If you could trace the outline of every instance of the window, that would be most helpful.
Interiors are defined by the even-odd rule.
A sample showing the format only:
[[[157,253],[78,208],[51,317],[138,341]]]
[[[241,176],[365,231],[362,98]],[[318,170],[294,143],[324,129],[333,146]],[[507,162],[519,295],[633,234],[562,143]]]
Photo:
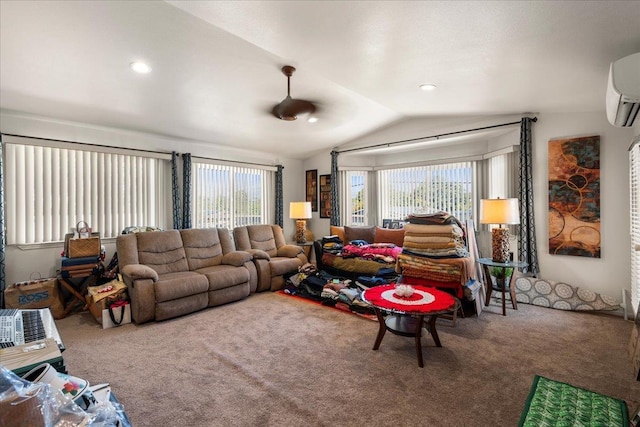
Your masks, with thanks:
[[[234,166],[225,164],[199,163],[194,161],[192,165],[193,216],[195,228],[225,228],[232,229],[239,226],[273,223],[272,205],[270,201],[274,199],[274,193],[275,169],[265,169]]]
[[[340,175],[343,191],[341,193],[342,199],[340,204],[342,212],[343,224],[351,226],[363,226],[368,224],[368,199],[367,195],[368,189],[367,181],[368,177],[368,172],[359,170],[343,170]]]
[[[27,138],[6,137],[5,154],[7,244],[30,244],[63,241],[66,234],[81,220],[85,221],[104,238],[117,237],[126,226],[139,225],[164,226],[167,203],[164,197],[165,188],[170,188],[170,169],[167,155],[163,158],[130,155],[137,152],[116,149],[91,147],[91,152],[79,144],[50,142],[42,141],[45,145],[35,145],[41,141]]]
[[[633,309],[633,314],[637,313],[638,307],[640,303],[640,141],[636,141],[630,150],[630,224],[631,228],[630,232],[631,236],[631,301]]]
[[[473,217],[473,190],[474,162],[458,162],[453,163],[381,170],[377,171],[378,210],[380,218],[388,218],[396,220],[403,220],[410,214],[417,212],[433,212],[441,210],[450,213],[463,222],[468,219]]]

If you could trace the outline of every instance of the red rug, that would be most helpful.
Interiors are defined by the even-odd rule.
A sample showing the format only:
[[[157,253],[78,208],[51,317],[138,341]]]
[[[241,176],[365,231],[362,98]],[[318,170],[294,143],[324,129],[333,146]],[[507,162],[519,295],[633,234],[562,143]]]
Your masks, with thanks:
[[[373,321],[378,321],[376,314],[370,314],[358,313],[350,310],[346,304],[338,302],[334,305],[324,305],[321,301],[317,301],[300,296],[286,293],[282,290],[280,290],[275,293],[288,297],[293,298],[313,304],[324,307],[340,311],[341,312],[354,315]]]

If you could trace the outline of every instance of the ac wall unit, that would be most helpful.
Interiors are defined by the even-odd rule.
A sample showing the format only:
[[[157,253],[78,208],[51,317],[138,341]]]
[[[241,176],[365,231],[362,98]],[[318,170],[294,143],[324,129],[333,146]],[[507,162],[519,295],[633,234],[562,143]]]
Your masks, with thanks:
[[[640,52],[628,56],[611,63],[610,67],[606,97],[606,109],[608,121],[613,125],[621,127],[628,127],[633,126],[639,115],[640,103]]]

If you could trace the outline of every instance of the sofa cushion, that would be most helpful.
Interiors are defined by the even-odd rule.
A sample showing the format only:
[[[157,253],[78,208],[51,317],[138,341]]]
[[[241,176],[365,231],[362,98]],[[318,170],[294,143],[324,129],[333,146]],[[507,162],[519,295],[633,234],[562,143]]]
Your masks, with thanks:
[[[375,232],[374,243],[392,243],[398,246],[402,247],[404,239],[404,229],[387,229],[379,227],[375,227]]]
[[[360,226],[356,227],[350,226],[345,226],[345,244],[354,240],[363,240],[369,243],[373,243],[375,238],[375,226]]]
[[[180,231],[190,271],[197,270],[205,267],[214,266],[221,264],[223,256],[223,249],[219,237],[218,230],[214,228],[208,229],[185,229]]]
[[[176,272],[188,271],[189,269],[180,233],[177,229],[168,231],[141,233],[134,234],[137,238],[139,263],[146,265],[154,269],[159,275]]]
[[[209,291],[211,291],[226,288],[249,282],[250,275],[248,269],[243,267],[237,267],[229,265],[218,265],[199,269],[197,272],[205,275],[209,283]]]
[[[154,285],[156,302],[163,302],[181,298],[201,293],[206,293],[209,288],[209,283],[207,277],[199,273],[186,271],[184,272],[176,272],[159,275],[159,280]],[[157,233],[148,233],[152,235]]]
[[[297,272],[298,267],[300,267],[303,263],[299,258],[277,257],[272,257],[269,263],[271,270],[271,276],[273,277],[282,275],[286,273],[293,272]]]
[[[251,225],[253,226],[247,226],[251,249],[258,249],[262,250],[271,256],[277,256],[277,250],[276,241],[274,236],[272,227],[268,225]]]

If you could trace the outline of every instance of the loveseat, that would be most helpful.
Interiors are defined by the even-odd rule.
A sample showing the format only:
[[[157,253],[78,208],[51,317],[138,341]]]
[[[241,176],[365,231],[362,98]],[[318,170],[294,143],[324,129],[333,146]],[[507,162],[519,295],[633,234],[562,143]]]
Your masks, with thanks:
[[[234,228],[233,235],[237,249],[251,254],[258,273],[257,286],[257,291],[270,290],[274,291],[282,289],[285,283],[284,274],[297,272],[299,267],[309,262],[302,248],[285,242],[284,235],[281,227],[277,225],[250,225]]]
[[[137,324],[153,320],[164,320],[207,308],[243,299],[256,289],[258,275],[250,253],[236,250],[228,229],[209,229],[188,229],[129,234],[118,236],[116,243],[120,270],[127,285],[131,302],[132,318]]]

